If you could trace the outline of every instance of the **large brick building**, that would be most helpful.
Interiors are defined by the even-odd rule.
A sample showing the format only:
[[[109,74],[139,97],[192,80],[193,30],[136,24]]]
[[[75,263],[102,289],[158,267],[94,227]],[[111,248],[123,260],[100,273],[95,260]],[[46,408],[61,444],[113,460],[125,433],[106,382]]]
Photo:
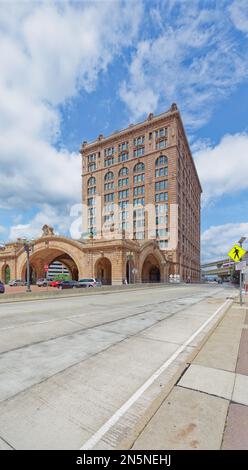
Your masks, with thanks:
[[[141,245],[150,240],[157,240],[160,249],[170,265],[167,274],[180,274],[181,280],[189,277],[193,280],[199,280],[200,273],[200,205],[201,187],[189,146],[178,108],[174,103],[169,111],[156,116],[150,114],[145,121],[114,133],[107,137],[101,135],[92,143],[84,142],[81,149],[82,159],[83,229],[85,236],[100,240],[107,239],[118,239],[135,240]]]
[[[51,227],[44,226],[42,236],[32,242],[30,254],[30,268],[32,280],[45,276],[44,267],[58,261],[67,267],[73,279],[93,277],[99,277],[104,284],[121,284],[125,278],[129,282],[168,282],[170,275],[180,275],[181,280],[186,280],[189,276],[193,282],[200,279],[200,202],[201,188],[179,112],[174,103],[168,112],[155,116],[150,114],[147,120],[106,137],[100,135],[97,140],[91,143],[83,142],[82,149],[83,238],[76,240],[56,235]],[[6,282],[10,279],[25,279],[27,257],[22,239],[0,248],[0,278]]]

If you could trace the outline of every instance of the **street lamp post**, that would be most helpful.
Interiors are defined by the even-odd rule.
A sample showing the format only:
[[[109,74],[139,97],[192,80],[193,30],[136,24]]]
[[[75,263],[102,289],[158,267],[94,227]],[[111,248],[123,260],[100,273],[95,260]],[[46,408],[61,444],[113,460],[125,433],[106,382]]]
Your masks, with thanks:
[[[242,269],[240,269],[240,304],[242,307]],[[241,247],[242,247],[243,244],[246,239],[246,237],[241,237],[241,238],[238,242]]]
[[[31,292],[30,281],[30,252],[33,248],[34,241],[33,240],[29,241],[25,239],[23,241],[24,252],[25,251],[27,256],[26,259],[27,280],[27,288],[26,290],[27,292]]]

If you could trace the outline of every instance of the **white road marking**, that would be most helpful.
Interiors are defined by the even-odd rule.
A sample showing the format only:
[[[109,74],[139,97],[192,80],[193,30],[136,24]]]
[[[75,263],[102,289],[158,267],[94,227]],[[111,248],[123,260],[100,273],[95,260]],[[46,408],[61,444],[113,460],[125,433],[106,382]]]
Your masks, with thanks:
[[[119,420],[129,409],[155,381],[185,349],[205,327],[217,316],[220,311],[228,305],[231,305],[232,300],[226,300],[211,316],[201,327],[197,329],[195,333],[175,351],[171,357],[143,384],[112,416],[89,440],[84,443],[80,450],[91,450],[102,438]]]

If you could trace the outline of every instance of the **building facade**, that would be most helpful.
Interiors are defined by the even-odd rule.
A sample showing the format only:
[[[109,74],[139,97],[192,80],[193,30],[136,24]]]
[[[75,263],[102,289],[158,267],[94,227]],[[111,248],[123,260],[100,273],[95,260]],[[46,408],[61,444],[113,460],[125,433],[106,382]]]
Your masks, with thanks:
[[[173,104],[168,112],[155,116],[150,114],[146,121],[129,127],[106,137],[99,135],[98,139],[91,143],[84,142],[81,149],[82,159],[83,228],[83,232],[86,239],[90,236],[96,239],[114,239],[123,238],[137,241],[141,244],[149,240],[156,240],[160,249],[171,263],[171,273],[180,275],[181,279],[200,280],[200,207],[201,187],[177,105]]]
[[[108,137],[101,135],[92,143],[84,142],[81,149],[82,163],[82,186],[83,232],[80,241],[56,235],[52,227],[45,225],[41,237],[33,241],[30,247],[30,268],[32,281],[46,276],[45,267],[58,262],[67,268],[73,279],[96,277],[101,279],[104,284],[121,284],[125,281],[130,283],[151,282],[167,282],[171,276],[180,276],[180,280],[200,281],[200,204],[201,188],[177,105],[173,104],[168,112],[153,117],[151,113],[145,121],[114,133]],[[26,254],[22,239],[0,248],[0,280],[26,279]]]

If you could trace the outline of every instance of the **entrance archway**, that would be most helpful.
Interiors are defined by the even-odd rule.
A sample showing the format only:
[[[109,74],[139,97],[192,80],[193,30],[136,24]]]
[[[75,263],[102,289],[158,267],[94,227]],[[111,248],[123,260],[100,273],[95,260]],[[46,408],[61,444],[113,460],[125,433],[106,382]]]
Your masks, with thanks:
[[[107,285],[111,285],[112,283],[112,266],[110,260],[107,258],[103,257],[96,261],[95,266],[95,277],[102,281],[102,284]]]
[[[50,266],[54,261],[58,261],[64,265],[68,270],[70,274],[71,279],[78,280],[78,267],[72,257],[68,254],[63,252],[58,249],[54,249],[46,248],[47,249],[38,250],[33,253],[30,253],[30,278],[32,283],[36,283],[37,279],[46,277],[45,265]],[[24,262],[22,269],[22,279],[26,281],[26,262]]]
[[[159,283],[161,279],[161,271],[159,262],[154,255],[150,254],[146,258],[143,264],[142,269],[142,275],[141,273],[142,282],[147,283],[153,282],[155,283]]]
[[[1,277],[4,284],[8,284],[10,280],[10,277],[11,273],[9,265],[7,264],[8,265],[4,265],[2,269]]]

